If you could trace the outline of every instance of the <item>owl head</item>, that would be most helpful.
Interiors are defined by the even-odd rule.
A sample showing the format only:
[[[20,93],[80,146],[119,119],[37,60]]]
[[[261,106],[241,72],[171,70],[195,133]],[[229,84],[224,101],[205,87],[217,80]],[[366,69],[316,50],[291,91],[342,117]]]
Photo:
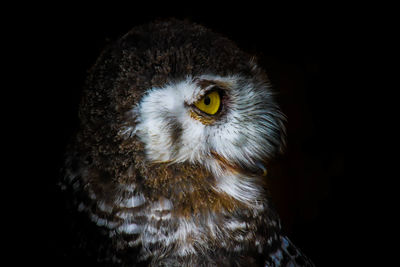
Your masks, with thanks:
[[[285,139],[284,117],[275,101],[268,78],[257,64],[255,58],[242,51],[230,40],[199,25],[183,21],[169,20],[134,28],[106,51],[99,60],[89,78],[88,102],[83,106],[89,109],[81,114],[91,114],[90,118],[81,118],[86,127],[91,127],[93,136],[101,129],[109,136],[114,133],[124,140],[135,139],[142,143],[147,162],[154,164],[176,164],[185,163],[204,166],[216,178],[218,190],[225,191],[237,198],[245,198],[255,176],[259,177],[266,174],[266,166],[269,160],[284,147]],[[236,184],[243,192],[233,189]],[[108,123],[104,124],[105,116]]]
[[[166,162],[171,163],[184,162],[199,163],[220,174],[227,167],[239,172],[250,173],[266,173],[265,163],[282,148],[284,127],[283,122],[283,117],[274,101],[270,90],[267,81],[259,80],[236,73],[231,75],[221,76],[214,74],[205,74],[197,76],[190,75],[179,81],[170,82],[161,87],[155,87],[148,90],[134,110],[138,123],[135,128],[136,134],[145,145],[146,154],[149,160],[156,162]]]

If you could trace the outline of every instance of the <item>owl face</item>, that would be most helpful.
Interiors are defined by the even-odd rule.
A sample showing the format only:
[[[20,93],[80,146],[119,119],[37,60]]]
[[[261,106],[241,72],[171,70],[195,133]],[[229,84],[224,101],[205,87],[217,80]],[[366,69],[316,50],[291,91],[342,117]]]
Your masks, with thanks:
[[[265,163],[282,147],[284,128],[284,117],[273,100],[272,94],[267,83],[238,75],[224,76],[206,75],[195,77],[189,76],[182,80],[169,83],[162,87],[150,89],[133,110],[137,123],[134,131],[145,146],[145,152],[148,160],[155,163],[166,163],[170,164],[186,162],[204,165],[218,180],[218,189],[225,191],[225,187],[232,191],[234,181],[243,185],[249,177],[256,175],[266,175]],[[247,194],[232,193],[237,196]]]

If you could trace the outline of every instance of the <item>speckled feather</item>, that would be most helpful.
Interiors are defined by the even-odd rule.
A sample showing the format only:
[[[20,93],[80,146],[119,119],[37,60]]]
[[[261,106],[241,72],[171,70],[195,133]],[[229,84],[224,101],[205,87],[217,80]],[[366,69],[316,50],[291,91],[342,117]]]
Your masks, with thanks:
[[[231,41],[199,25],[182,21],[167,20],[136,27],[103,52],[89,74],[79,111],[80,129],[68,150],[61,187],[65,193],[71,212],[72,227],[76,233],[77,251],[101,265],[132,266],[313,266],[281,233],[279,218],[270,203],[265,188],[264,178],[257,170],[283,148],[285,136],[284,119],[269,90],[267,76],[256,64],[254,58],[238,49]],[[183,111],[210,86],[217,86],[226,90],[225,111],[206,123],[197,116],[178,117],[166,107],[150,106],[160,100],[156,94],[169,93],[180,95],[179,85],[189,92],[201,92],[181,105]],[[252,129],[252,120],[258,123],[244,140],[242,129],[234,128],[232,145],[220,146],[230,118]],[[183,137],[191,126],[199,127],[197,132],[209,133],[204,144],[193,142],[199,149],[183,149],[190,143]],[[158,126],[147,123],[147,118],[163,121]],[[150,130],[159,131],[152,137]],[[254,93],[255,99],[247,96]]]

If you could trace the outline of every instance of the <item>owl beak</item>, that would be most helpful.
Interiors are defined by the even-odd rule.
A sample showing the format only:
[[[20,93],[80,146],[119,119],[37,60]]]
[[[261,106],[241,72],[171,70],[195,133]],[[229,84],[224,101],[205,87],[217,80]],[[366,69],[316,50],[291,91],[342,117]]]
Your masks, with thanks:
[[[232,172],[247,173],[254,175],[261,176],[267,176],[267,168],[266,168],[264,163],[260,161],[256,161],[254,165],[250,167],[248,166],[241,166],[241,164],[236,164],[229,161],[214,151],[210,152],[213,156],[220,164],[225,169],[231,170]]]
[[[266,175],[267,177],[267,169],[264,165],[264,164],[259,161],[258,162],[257,160],[256,165],[260,170],[259,173],[260,171],[261,176],[265,177]]]
[[[244,173],[249,173],[258,176],[263,176],[263,177],[267,176],[267,168],[266,168],[264,163],[260,161],[256,161],[254,165],[247,167],[242,168]]]

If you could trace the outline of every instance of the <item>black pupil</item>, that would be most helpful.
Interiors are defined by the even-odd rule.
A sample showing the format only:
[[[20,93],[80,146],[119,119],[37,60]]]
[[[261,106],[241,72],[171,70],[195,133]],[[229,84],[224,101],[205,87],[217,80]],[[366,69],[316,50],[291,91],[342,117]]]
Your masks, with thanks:
[[[206,96],[204,100],[204,104],[207,105],[209,105],[211,101],[209,96]]]

